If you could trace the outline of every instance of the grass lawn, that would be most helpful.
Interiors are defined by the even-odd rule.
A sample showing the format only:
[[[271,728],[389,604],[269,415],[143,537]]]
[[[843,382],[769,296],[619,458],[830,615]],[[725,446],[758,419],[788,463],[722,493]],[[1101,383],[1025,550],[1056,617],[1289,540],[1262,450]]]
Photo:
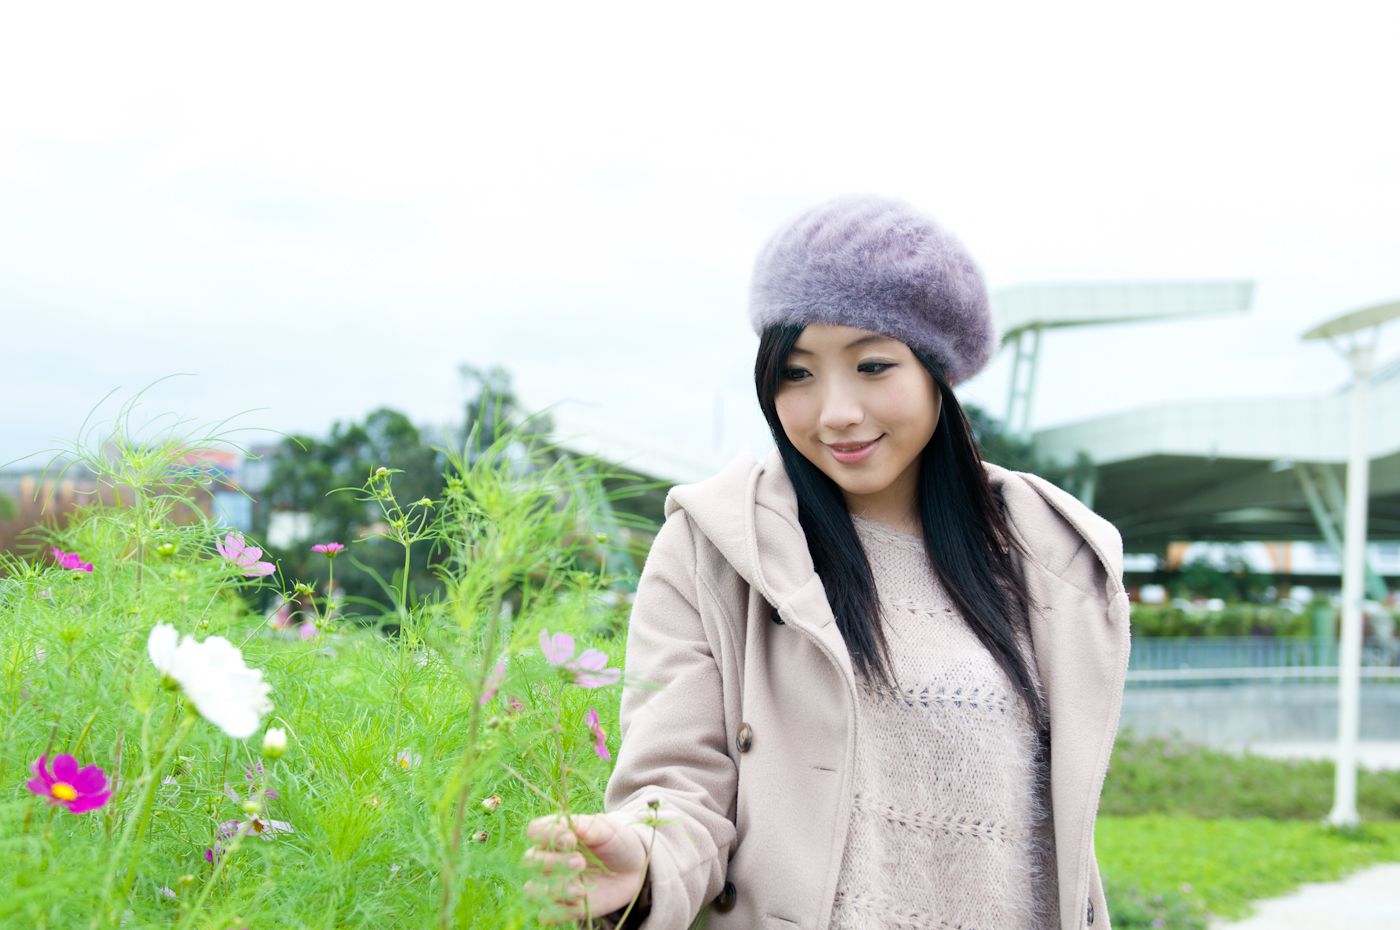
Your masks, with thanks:
[[[1200,927],[1206,914],[1235,918],[1250,913],[1249,901],[1283,894],[1306,882],[1335,880],[1365,865],[1400,860],[1400,821],[1373,821],[1350,833],[1333,832],[1311,821],[1252,818],[1200,818],[1149,814],[1137,816],[1099,816],[1095,843],[1116,928],[1151,927],[1154,916],[1164,919],[1157,927]]]

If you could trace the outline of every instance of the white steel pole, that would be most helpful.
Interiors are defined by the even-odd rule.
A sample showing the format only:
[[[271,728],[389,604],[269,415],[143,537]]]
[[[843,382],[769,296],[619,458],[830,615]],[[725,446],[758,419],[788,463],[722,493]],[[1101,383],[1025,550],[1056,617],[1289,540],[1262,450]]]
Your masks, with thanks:
[[[1335,777],[1334,805],[1326,820],[1336,826],[1356,826],[1359,822],[1356,804],[1356,765],[1359,718],[1361,639],[1361,606],[1366,535],[1369,465],[1367,405],[1375,344],[1360,343],[1351,347],[1349,354],[1353,370],[1350,434],[1350,455],[1348,467],[1344,535],[1344,565],[1339,660],[1339,703],[1337,755]]]

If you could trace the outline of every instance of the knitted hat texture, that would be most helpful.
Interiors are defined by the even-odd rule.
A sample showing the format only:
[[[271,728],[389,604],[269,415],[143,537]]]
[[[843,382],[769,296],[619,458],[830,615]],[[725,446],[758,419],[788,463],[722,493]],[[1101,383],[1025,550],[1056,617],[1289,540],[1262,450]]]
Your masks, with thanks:
[[[978,373],[993,356],[999,343],[982,274],[962,244],[929,218],[900,201],[874,196],[844,196],[816,206],[774,234],[757,256],[750,289],[749,319],[757,334],[772,323],[822,323],[844,325],[880,333],[925,350],[941,363],[950,386]]]

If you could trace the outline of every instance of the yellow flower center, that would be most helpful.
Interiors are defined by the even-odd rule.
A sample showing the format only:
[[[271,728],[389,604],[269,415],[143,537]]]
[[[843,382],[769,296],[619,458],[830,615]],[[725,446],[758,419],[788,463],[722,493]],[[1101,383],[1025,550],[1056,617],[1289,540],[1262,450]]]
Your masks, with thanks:
[[[399,759],[399,763],[401,767],[407,769],[410,765],[410,759],[405,757]]]
[[[77,799],[77,792],[70,784],[63,782],[55,782],[51,787],[51,795],[54,797],[64,801],[71,801]]]

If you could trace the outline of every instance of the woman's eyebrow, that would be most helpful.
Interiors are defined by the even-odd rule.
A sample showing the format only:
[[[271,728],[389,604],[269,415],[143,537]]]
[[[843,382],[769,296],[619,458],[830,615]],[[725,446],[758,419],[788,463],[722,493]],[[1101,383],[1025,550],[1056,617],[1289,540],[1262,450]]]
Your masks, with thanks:
[[[893,341],[892,337],[876,334],[870,334],[859,337],[844,347],[843,351],[848,351],[854,348],[875,342]],[[793,346],[788,355],[809,355],[814,354],[809,350]]]

